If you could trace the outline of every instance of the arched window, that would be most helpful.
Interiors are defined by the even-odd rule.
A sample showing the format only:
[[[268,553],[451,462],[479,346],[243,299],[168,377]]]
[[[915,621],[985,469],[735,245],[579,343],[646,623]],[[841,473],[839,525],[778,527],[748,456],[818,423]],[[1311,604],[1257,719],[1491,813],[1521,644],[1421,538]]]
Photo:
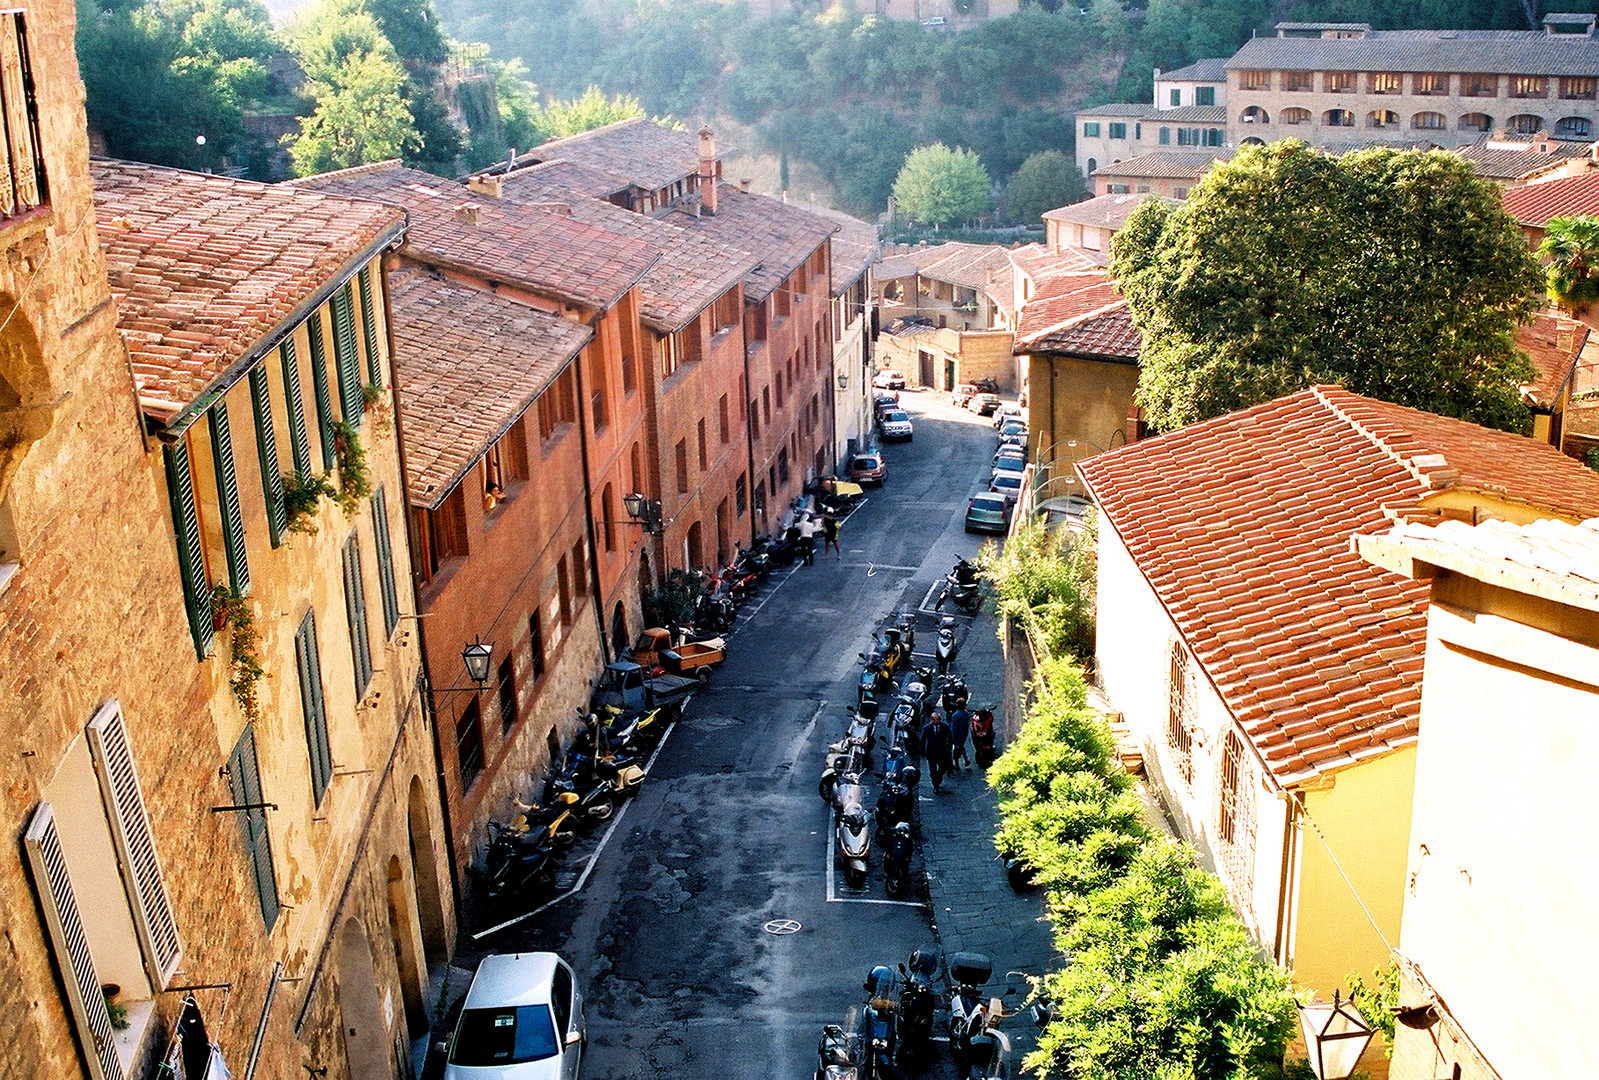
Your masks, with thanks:
[[[1411,127],[1415,130],[1442,130],[1446,128],[1446,117],[1441,113],[1430,111],[1417,112],[1412,116]]]
[[[1262,146],[1266,144],[1263,138],[1251,135],[1240,140],[1240,146],[1250,145],[1255,146]]]
[[[1374,110],[1367,115],[1366,126],[1371,129],[1386,129],[1395,128],[1399,125],[1400,119],[1398,114],[1391,110]]]
[[[1519,114],[1509,118],[1507,125],[1510,131],[1516,134],[1528,135],[1535,134],[1543,130],[1544,125],[1542,117],[1530,114]]]
[[[1169,708],[1167,739],[1178,769],[1184,780],[1191,783],[1193,775],[1192,758],[1192,731],[1195,718],[1194,679],[1189,658],[1180,641],[1173,639],[1170,650],[1168,688]]]
[[[1565,117],[1556,122],[1554,133],[1557,138],[1564,139],[1586,139],[1590,137],[1592,127],[1590,122],[1587,118],[1579,117]]]
[[[1324,126],[1335,127],[1353,127],[1355,120],[1353,112],[1346,109],[1331,109],[1324,112],[1323,122]]]
[[[1093,158],[1089,158],[1087,161],[1087,171],[1090,176],[1097,170],[1097,161]]]
[[[1270,124],[1269,114],[1262,108],[1258,106],[1249,106],[1240,114],[1240,122],[1246,124]]]
[[[1457,123],[1458,129],[1464,131],[1475,131],[1485,133],[1492,131],[1492,119],[1488,114],[1474,112],[1461,115]]]
[[[1311,122],[1311,113],[1307,109],[1295,107],[1283,110],[1279,115],[1280,122],[1289,125],[1296,125]]]
[[[11,483],[32,445],[53,427],[57,406],[46,404],[52,397],[48,376],[37,341],[27,320],[8,297],[0,297],[0,307],[13,313],[0,328],[0,584],[22,562],[8,493]]]
[[[704,567],[701,523],[696,521],[689,528],[685,541],[685,560],[687,569],[694,569]]]

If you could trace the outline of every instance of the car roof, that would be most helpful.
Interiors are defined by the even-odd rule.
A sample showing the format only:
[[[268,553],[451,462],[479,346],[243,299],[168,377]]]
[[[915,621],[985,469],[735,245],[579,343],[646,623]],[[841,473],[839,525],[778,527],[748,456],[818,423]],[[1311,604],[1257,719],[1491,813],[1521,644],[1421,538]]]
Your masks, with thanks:
[[[896,410],[888,412],[888,418],[891,420],[909,420],[908,415],[902,410]]]
[[[877,461],[880,457],[880,455],[874,452],[870,453],[859,453],[854,456],[854,460],[858,461],[865,460]]]
[[[1004,502],[1001,495],[991,492],[986,492],[973,496],[971,500],[972,503],[986,502],[991,504]]]
[[[1001,486],[1019,486],[1021,482],[1021,476],[1018,474],[1004,474],[993,478],[992,483]]]
[[[492,955],[485,957],[479,966],[467,995],[463,1008],[491,1008],[526,1005],[549,1004],[551,983],[558,957],[554,952],[525,952]]]

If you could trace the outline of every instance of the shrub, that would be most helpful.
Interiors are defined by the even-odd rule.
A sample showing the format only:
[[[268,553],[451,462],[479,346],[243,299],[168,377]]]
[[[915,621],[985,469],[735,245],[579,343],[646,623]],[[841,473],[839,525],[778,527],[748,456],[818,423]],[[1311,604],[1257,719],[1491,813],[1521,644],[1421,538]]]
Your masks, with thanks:
[[[1085,516],[1086,531],[1052,530],[1040,522],[1026,522],[1013,531],[1002,548],[986,544],[978,559],[978,567],[996,588],[1000,615],[1030,626],[1037,641],[1049,655],[1068,655],[1085,660],[1092,656],[1094,644],[1095,565],[1097,546],[1097,521],[1091,508]]]

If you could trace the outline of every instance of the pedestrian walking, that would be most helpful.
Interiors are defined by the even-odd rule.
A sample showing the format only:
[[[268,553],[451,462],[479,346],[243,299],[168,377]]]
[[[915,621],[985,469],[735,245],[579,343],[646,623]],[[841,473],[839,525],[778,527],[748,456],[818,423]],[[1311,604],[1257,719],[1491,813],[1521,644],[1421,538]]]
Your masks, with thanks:
[[[951,760],[953,766],[964,769],[971,766],[967,751],[967,741],[970,728],[971,714],[962,706],[951,712],[949,723],[951,733],[952,751]]]
[[[814,565],[816,536],[818,529],[817,524],[811,514],[807,513],[801,517],[799,525],[800,535],[800,546],[804,565],[810,566]]]
[[[952,771],[951,753],[952,749],[951,730],[942,713],[934,710],[929,720],[923,727],[921,735],[923,753],[927,763],[934,792],[939,791],[944,777]]]
[[[824,558],[827,551],[830,547],[841,559],[841,551],[839,543],[840,521],[830,513],[825,513],[822,522],[822,530],[824,541]]]

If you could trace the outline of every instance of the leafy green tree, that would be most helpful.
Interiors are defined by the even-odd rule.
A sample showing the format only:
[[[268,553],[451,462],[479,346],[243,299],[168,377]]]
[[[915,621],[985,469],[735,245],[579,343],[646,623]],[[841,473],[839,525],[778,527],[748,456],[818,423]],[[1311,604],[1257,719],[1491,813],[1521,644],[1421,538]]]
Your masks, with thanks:
[[[1007,183],[1005,199],[1007,216],[1014,222],[1034,224],[1040,221],[1045,211],[1080,201],[1086,194],[1082,176],[1073,159],[1055,149],[1037,153],[1027,158]]]
[[[1495,187],[1454,154],[1373,149],[1333,158],[1290,139],[1267,147],[1243,147],[1230,162],[1217,166],[1175,209],[1158,200],[1145,201],[1113,241],[1111,267],[1144,335],[1137,400],[1153,426],[1164,431],[1321,383],[1336,383],[1368,396],[1508,430],[1526,431],[1531,423],[1517,388],[1532,377],[1531,365],[1514,348],[1513,333],[1538,308],[1541,273]]]
[[[1599,217],[1556,217],[1547,223],[1545,237],[1538,250],[1538,256],[1547,261],[1547,286],[1550,297],[1564,309],[1579,314],[1587,310],[1599,297]]]
[[[328,0],[296,24],[291,43],[308,77],[303,91],[315,103],[310,115],[302,119],[301,132],[286,139],[296,175],[306,175],[400,156],[406,146],[418,142],[418,134],[404,93],[407,77],[390,44],[370,14],[340,4],[338,0]]]
[[[646,115],[637,98],[623,95],[608,99],[597,86],[590,86],[581,96],[565,101],[553,101],[539,111],[538,124],[552,138],[574,135],[623,120]]]
[[[940,225],[974,219],[989,209],[991,180],[979,157],[972,151],[937,143],[911,151],[893,184],[893,195],[900,211],[914,220]]]

